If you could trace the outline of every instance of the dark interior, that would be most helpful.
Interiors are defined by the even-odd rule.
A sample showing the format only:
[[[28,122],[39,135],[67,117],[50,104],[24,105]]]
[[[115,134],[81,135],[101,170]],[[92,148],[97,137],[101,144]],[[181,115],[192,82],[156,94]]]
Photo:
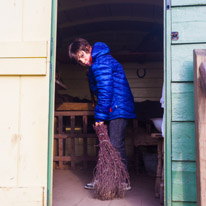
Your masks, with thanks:
[[[162,60],[163,42],[163,4],[162,0],[109,0],[88,0],[82,1],[78,0],[74,1],[70,0],[59,0],[58,3],[57,49],[57,61],[63,61],[68,62],[67,47],[72,40],[77,37],[81,37],[87,39],[92,44],[97,41],[101,41],[106,43],[110,46],[112,54],[115,57],[120,61],[139,62],[158,61]]]

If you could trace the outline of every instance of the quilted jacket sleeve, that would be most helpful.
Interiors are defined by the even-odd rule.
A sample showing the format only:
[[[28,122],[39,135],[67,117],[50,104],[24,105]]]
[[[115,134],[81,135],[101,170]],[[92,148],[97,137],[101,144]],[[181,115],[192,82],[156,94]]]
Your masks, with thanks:
[[[98,93],[97,98],[97,104],[95,108],[95,119],[98,123],[98,121],[107,120],[109,115],[113,97],[113,83],[112,68],[106,64],[99,64],[96,68],[94,64],[93,71],[94,77],[96,81],[96,85]]]
[[[95,95],[97,96],[97,89],[96,82],[94,78],[93,73],[92,74],[91,67],[88,72],[88,76],[89,84],[90,88]]]

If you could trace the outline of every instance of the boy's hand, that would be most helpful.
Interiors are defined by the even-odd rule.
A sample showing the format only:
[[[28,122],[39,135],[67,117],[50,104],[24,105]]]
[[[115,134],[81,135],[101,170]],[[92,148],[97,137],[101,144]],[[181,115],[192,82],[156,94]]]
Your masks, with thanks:
[[[95,126],[97,126],[105,123],[103,122],[95,122]]]

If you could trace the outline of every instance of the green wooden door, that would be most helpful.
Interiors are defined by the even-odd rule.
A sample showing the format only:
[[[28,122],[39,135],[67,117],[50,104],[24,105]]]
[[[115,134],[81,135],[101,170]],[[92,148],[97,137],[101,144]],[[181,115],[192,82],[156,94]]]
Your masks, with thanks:
[[[166,106],[165,110],[166,114],[166,127],[165,150],[165,205],[180,206],[192,206],[197,205],[196,178],[195,142],[194,102],[193,81],[193,49],[201,49],[206,48],[206,0],[167,0],[165,6],[165,92]],[[170,37],[172,32],[178,32],[178,39]]]

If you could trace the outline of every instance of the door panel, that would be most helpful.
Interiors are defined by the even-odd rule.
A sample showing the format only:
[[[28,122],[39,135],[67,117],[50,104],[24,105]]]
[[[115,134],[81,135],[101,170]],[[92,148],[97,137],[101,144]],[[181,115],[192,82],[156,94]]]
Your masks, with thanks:
[[[179,161],[186,160],[195,161],[195,123],[193,122],[173,122],[172,125],[172,160],[181,160]]]
[[[19,58],[10,58],[10,60],[4,59],[1,60],[0,75],[46,75],[47,65],[47,59],[45,58],[25,58],[27,59]]]
[[[206,4],[206,0],[172,0],[171,2],[173,7],[174,6],[178,6],[193,5],[197,5],[204,4],[202,5]]]
[[[0,71],[0,75],[46,75],[47,65],[48,46],[46,41],[38,42],[40,41],[37,41],[33,42],[1,42],[0,45],[1,51],[0,49],[1,64]]]
[[[1,47],[0,53],[0,57],[3,58],[12,58],[10,57],[21,58],[25,57],[46,58],[48,55],[48,50],[47,52],[48,42],[46,41],[38,41],[28,42],[24,42],[20,41],[22,42],[0,42],[0,49]]]
[[[193,83],[172,83],[172,121],[194,121],[194,100]]]
[[[186,202],[188,203],[180,202],[174,202],[173,201],[172,206],[197,206],[197,203],[192,203]]]
[[[44,204],[44,188],[42,187],[7,187],[3,188],[0,188],[0,197],[2,197],[0,201],[2,206],[43,206]]]
[[[189,43],[195,43],[206,42],[206,34],[205,36],[206,30],[206,6],[197,6],[195,7],[178,7],[172,8],[172,32],[178,32],[179,34],[179,39],[177,40],[172,40],[172,44]]]
[[[174,82],[180,81],[182,82],[193,81],[193,49],[202,49],[206,48],[206,44],[190,44],[186,45],[172,45],[171,48],[172,58],[171,56],[172,70],[172,81],[176,81]]]
[[[195,202],[196,200],[196,163],[194,162],[173,162],[172,169],[172,186],[173,184],[172,191],[172,200],[175,201],[182,201]]]
[[[5,206],[39,206],[46,205],[48,188],[47,187],[48,131],[49,96],[50,70],[49,66],[50,62],[50,55],[51,11],[51,0],[45,0],[25,1],[21,0],[17,1],[10,0],[8,1],[2,1],[0,9],[1,13],[4,18],[0,18],[0,25],[3,29],[0,33],[0,81],[1,111],[0,121],[1,135],[0,134],[1,147],[0,145],[2,169],[0,171],[0,205]]]

